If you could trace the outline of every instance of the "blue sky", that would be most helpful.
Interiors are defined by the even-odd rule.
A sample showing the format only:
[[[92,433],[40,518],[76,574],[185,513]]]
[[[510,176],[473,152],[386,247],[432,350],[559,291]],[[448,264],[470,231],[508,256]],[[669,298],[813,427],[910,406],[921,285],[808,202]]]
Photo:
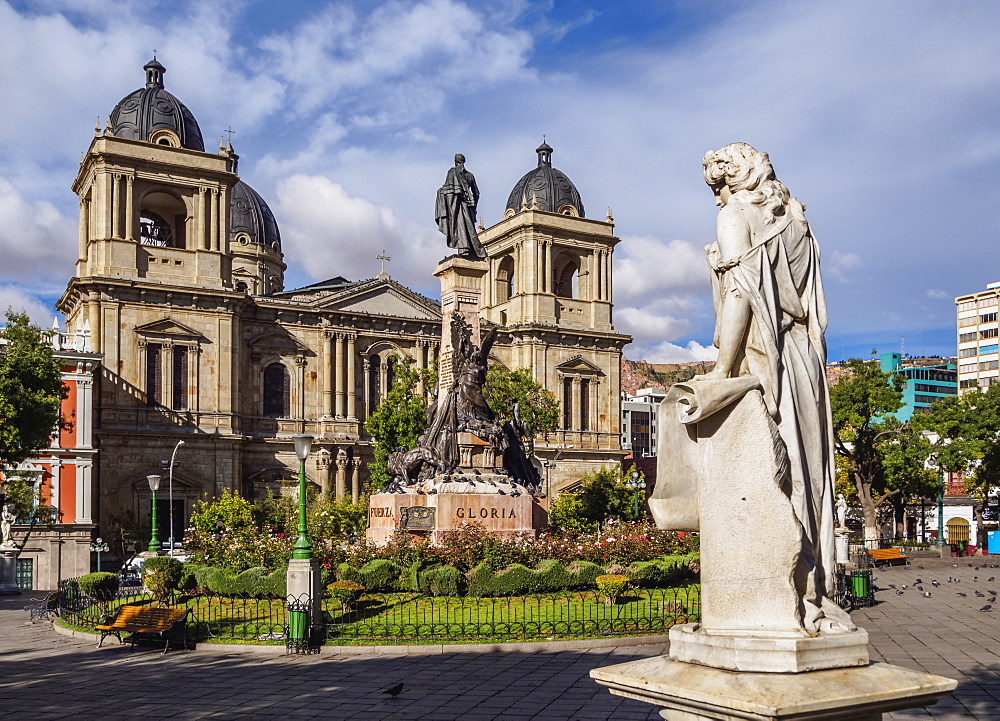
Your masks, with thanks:
[[[131,2],[123,0],[0,1],[0,86],[6,100],[0,125],[0,305],[25,306],[37,320],[51,323],[51,305],[71,275],[76,246],[76,201],[69,188],[98,116],[105,120],[117,101],[144,83],[142,67],[155,49],[166,68],[165,86],[193,110],[210,150],[230,124],[243,178],[267,199],[281,225],[289,288],[336,275],[362,280],[378,273],[377,253],[387,248],[393,277],[430,296],[437,292],[430,271],[445,249],[431,217],[434,197],[455,152],[464,152],[483,192],[479,211],[488,225],[500,219],[510,187],[535,164],[534,149],[544,136],[555,149],[553,163],[575,180],[590,217],[603,217],[611,206],[621,241],[615,255],[616,327],[636,337],[626,356],[662,362],[713,358],[711,298],[702,247],[712,240],[716,207],[701,177],[700,159],[707,150],[740,139],[768,152],[779,177],[803,203],[821,245],[830,317],[829,358],[896,350],[954,354],[954,297],[1000,280],[997,212],[1000,97],[1000,4],[977,2],[655,2],[463,2],[456,0],[377,2]]]

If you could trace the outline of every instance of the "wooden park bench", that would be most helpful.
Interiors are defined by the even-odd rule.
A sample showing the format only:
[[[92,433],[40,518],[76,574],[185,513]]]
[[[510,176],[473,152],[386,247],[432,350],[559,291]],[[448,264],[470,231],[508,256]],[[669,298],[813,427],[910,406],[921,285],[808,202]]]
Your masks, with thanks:
[[[909,561],[909,556],[903,553],[897,548],[890,548],[886,549],[873,549],[867,551],[873,563],[877,565],[895,565],[899,564],[906,565]]]
[[[180,641],[186,651],[187,649],[185,626],[190,610],[134,605],[123,605],[118,608],[113,617],[109,615],[105,617],[106,623],[94,627],[102,633],[98,648],[102,645],[105,638],[109,635],[115,635],[120,643],[124,643],[121,637],[122,632],[131,633],[132,649],[139,637],[151,637],[157,640],[165,640],[164,655],[169,648],[171,641]]]
[[[29,622],[33,623],[37,619],[47,619],[51,616],[58,616],[59,612],[58,591],[51,591],[44,598],[38,599],[31,599],[32,603],[23,609],[29,612]]]

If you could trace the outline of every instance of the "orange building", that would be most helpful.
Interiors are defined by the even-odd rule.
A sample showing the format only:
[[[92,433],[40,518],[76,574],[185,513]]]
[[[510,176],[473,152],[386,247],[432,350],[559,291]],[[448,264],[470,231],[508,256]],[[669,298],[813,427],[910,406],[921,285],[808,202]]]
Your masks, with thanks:
[[[31,482],[35,489],[35,502],[45,518],[45,509],[51,509],[48,516],[52,523],[39,522],[29,536],[17,560],[18,583],[22,590],[55,589],[59,580],[79,576],[92,571],[90,544],[95,527],[94,518],[96,455],[93,430],[95,386],[102,355],[90,352],[89,333],[62,333],[53,328],[50,337],[56,358],[62,363],[62,381],[69,391],[60,409],[67,426],[52,433],[49,447],[15,468],[7,468],[2,471],[4,479],[19,478]],[[21,545],[29,529],[28,525],[14,524],[14,540]]]

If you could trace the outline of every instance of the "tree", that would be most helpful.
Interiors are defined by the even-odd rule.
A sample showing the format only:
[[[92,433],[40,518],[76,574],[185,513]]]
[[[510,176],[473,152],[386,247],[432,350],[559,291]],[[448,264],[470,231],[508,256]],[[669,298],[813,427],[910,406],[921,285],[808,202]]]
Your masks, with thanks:
[[[559,402],[552,393],[534,380],[531,368],[510,370],[497,363],[488,369],[485,393],[489,406],[501,423],[512,419],[515,405],[519,406],[521,419],[528,429],[529,442],[537,434],[553,430],[558,427],[560,411]]]
[[[32,456],[40,449],[46,447],[54,427],[63,423],[60,417],[60,405],[68,393],[61,380],[61,368],[40,328],[30,323],[27,314],[8,310],[6,314],[7,323],[0,340],[0,465],[14,466]]]
[[[904,515],[906,503],[911,499],[929,497],[937,491],[937,474],[926,466],[926,462],[931,453],[931,444],[927,438],[911,425],[901,423],[893,417],[888,417],[880,426],[882,435],[878,447],[882,462],[886,491],[879,501],[887,501],[892,506],[895,526],[895,537],[900,538],[904,535]]]
[[[1000,483],[1000,385],[993,385],[984,390],[976,389],[962,395],[936,401],[922,414],[914,418],[914,426],[935,436],[933,451],[941,471],[966,472],[966,490],[978,501],[975,511],[979,534],[977,546],[984,547],[986,540],[982,513],[990,494]]]
[[[590,532],[594,532],[609,519],[634,520],[634,509],[636,491],[626,485],[627,478],[621,467],[615,468],[602,467],[598,472],[584,476],[579,489],[561,493],[552,503],[549,510],[549,523],[552,528]]]
[[[880,442],[888,434],[898,433],[898,427],[892,428],[881,424],[902,406],[902,389],[906,381],[902,374],[884,372],[877,363],[854,358],[847,361],[851,373],[830,389],[836,453],[845,459],[849,477],[853,480],[863,514],[866,540],[876,540],[879,536],[877,525],[877,509],[873,493],[882,494],[886,482],[883,456],[880,450]]]
[[[388,468],[389,455],[399,449],[409,450],[415,447],[427,424],[427,401],[415,391],[423,373],[412,367],[413,358],[400,356],[391,356],[389,362],[395,378],[385,396],[365,422],[365,429],[375,442],[374,459],[369,465],[371,488],[383,489],[393,480]],[[425,387],[430,375],[425,374]]]

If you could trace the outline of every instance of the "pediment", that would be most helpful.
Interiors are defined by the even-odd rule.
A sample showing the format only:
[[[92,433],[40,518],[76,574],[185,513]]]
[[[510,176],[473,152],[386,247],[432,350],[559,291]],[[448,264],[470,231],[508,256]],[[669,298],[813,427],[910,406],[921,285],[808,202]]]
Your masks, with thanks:
[[[319,308],[339,311],[408,318],[431,321],[440,321],[440,309],[434,302],[391,280],[377,280],[367,283],[356,285],[342,291],[333,293],[317,300],[315,304]]]
[[[566,374],[603,375],[603,371],[599,368],[583,358],[582,356],[577,355],[555,366],[557,371]]]
[[[204,336],[191,328],[168,317],[141,325],[135,326],[134,331],[138,334],[148,336],[158,336],[191,340],[204,340]]]
[[[269,330],[249,340],[247,345],[252,348],[266,348],[290,350],[300,354],[311,354],[308,348],[297,339],[289,333],[278,330]]]

